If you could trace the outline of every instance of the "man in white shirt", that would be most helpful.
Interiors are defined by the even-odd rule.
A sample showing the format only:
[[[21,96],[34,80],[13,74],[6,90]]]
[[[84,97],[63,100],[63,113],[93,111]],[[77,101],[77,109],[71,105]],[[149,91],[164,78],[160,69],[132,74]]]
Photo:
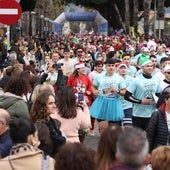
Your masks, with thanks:
[[[62,63],[63,64],[62,68],[63,72],[64,75],[69,76],[71,75],[74,70],[74,66],[76,63],[76,61],[74,59],[70,58],[70,50],[67,48],[65,48],[64,51],[64,58],[61,59],[56,62],[58,63]]]

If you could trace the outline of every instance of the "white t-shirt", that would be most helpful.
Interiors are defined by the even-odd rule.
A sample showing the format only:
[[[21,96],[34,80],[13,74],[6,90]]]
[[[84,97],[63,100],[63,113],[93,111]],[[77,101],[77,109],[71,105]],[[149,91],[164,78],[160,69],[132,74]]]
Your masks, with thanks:
[[[169,133],[170,133],[170,113],[167,113],[166,111],[167,124]]]
[[[63,70],[63,74],[68,76],[71,75],[74,70],[74,65],[75,67],[76,61],[75,60],[70,58],[67,60],[66,61],[63,57],[63,59],[61,59],[56,63],[63,63],[62,70]]]

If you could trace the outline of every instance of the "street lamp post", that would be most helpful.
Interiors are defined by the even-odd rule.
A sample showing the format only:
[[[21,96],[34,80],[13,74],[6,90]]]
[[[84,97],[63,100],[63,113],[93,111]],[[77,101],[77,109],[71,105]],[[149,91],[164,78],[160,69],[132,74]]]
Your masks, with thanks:
[[[29,11],[29,34],[31,37],[32,33],[32,18],[31,11]]]
[[[43,23],[44,15],[40,15],[40,38],[42,34],[42,29],[44,26],[44,21]]]
[[[31,13],[31,17],[32,21],[31,19],[32,27],[32,34],[35,35],[36,33],[36,24],[37,24],[35,16],[36,16],[36,12],[32,11]]]
[[[156,36],[156,19],[157,15],[156,8],[157,10],[156,4],[156,0],[154,0],[154,33]]]

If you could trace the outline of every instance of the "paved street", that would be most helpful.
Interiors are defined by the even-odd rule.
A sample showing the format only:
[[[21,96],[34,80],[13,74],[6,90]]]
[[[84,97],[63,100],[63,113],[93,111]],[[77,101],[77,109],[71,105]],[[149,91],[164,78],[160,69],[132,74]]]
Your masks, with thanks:
[[[87,134],[84,144],[85,142],[85,145],[89,146],[91,148],[96,151],[99,138],[99,136],[97,135],[92,136],[88,135]]]
[[[97,149],[98,141],[100,136],[99,135],[97,123],[95,120],[95,125],[94,136],[90,135],[87,135],[84,143],[91,148],[95,150]]]

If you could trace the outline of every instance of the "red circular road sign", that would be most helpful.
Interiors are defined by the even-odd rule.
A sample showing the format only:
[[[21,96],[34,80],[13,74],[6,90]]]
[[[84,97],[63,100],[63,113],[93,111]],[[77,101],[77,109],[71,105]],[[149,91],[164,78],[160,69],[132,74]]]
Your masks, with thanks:
[[[20,4],[15,0],[0,0],[0,23],[4,24],[9,25],[15,24],[20,18],[22,13],[22,10]]]

